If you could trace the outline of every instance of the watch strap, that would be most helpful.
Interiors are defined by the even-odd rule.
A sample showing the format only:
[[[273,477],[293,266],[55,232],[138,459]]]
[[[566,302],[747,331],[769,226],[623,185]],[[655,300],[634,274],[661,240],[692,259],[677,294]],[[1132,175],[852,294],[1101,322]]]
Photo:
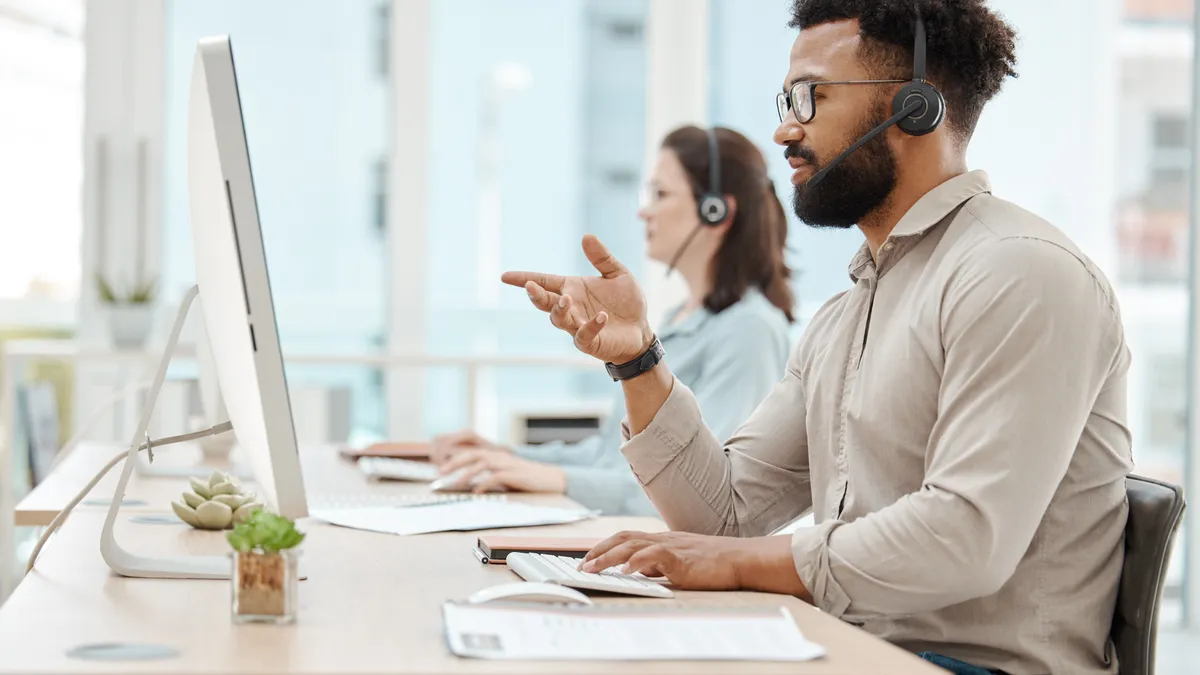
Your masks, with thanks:
[[[614,381],[628,380],[650,370],[663,360],[666,351],[656,336],[648,350],[635,359],[622,364],[605,363],[606,370]]]

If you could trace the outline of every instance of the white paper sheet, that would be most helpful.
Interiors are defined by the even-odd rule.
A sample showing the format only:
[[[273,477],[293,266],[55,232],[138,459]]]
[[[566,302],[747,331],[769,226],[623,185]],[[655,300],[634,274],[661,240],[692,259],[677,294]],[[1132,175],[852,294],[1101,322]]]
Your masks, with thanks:
[[[825,648],[805,640],[785,607],[757,610],[704,610],[677,608],[641,609],[594,607],[524,607],[509,605],[471,605],[448,602],[443,605],[444,627],[450,651],[461,657],[506,660],[683,660],[808,661],[825,655]]]
[[[373,507],[312,509],[312,515],[331,524],[357,529],[402,535],[409,535],[438,532],[561,524],[579,521],[594,516],[595,512],[542,507],[514,502],[468,501],[456,503],[413,507]]]

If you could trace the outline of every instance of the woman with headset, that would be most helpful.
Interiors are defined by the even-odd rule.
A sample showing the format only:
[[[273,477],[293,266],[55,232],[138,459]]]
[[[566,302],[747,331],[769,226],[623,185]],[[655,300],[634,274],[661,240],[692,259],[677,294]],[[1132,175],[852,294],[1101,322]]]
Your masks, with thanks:
[[[788,325],[793,319],[793,297],[784,255],[787,227],[784,211],[769,180],[765,160],[756,146],[740,133],[724,128],[708,131],[690,125],[673,131],[663,141],[639,217],[645,222],[649,256],[679,271],[687,283],[688,300],[667,314],[657,333],[674,374],[696,394],[705,420],[718,436],[728,437],[745,420],[783,374],[789,349]],[[466,430],[434,439],[432,454],[444,474],[457,473],[456,486],[478,492],[505,490],[565,494],[586,507],[610,514],[653,515],[657,514],[621,453],[623,404],[619,390],[611,413],[596,434],[579,442],[506,448]]]

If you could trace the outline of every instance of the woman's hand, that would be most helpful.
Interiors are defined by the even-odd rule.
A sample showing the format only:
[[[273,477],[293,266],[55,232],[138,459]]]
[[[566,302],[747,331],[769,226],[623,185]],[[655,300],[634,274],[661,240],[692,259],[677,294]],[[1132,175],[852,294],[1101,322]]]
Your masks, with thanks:
[[[441,466],[461,451],[472,449],[484,449],[499,452],[512,452],[507,448],[494,443],[468,429],[436,436],[431,440],[430,459],[435,465]]]
[[[654,335],[648,322],[645,296],[633,276],[595,236],[588,235],[583,238],[582,247],[588,259],[601,276],[597,277],[571,276],[567,277],[531,272],[507,272],[501,277],[504,283],[525,288],[532,302],[537,308],[549,313],[552,325],[572,335],[576,347],[582,352],[605,362],[621,364],[631,361],[645,353],[653,343]]]
[[[456,483],[462,490],[469,486],[473,492],[478,493],[505,490],[528,492],[563,494],[566,489],[565,471],[560,467],[524,459],[511,453],[482,449],[462,450],[440,468],[444,476],[462,469]],[[479,477],[478,483],[472,484],[472,479]]]

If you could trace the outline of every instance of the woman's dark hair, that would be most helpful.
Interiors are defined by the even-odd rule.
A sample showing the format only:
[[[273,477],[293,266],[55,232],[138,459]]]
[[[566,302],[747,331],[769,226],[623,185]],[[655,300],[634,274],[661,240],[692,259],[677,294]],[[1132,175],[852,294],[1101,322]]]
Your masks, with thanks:
[[[789,282],[791,273],[783,258],[788,228],[784,209],[768,176],[766,162],[758,148],[742,134],[724,127],[716,127],[722,193],[733,196],[736,203],[734,218],[710,267],[712,290],[704,299],[704,307],[715,315],[742,299],[748,289],[756,288],[792,322],[794,299]],[[710,184],[710,154],[708,133],[694,125],[673,130],[663,141],[662,148],[673,151],[685,169],[697,200]]]

